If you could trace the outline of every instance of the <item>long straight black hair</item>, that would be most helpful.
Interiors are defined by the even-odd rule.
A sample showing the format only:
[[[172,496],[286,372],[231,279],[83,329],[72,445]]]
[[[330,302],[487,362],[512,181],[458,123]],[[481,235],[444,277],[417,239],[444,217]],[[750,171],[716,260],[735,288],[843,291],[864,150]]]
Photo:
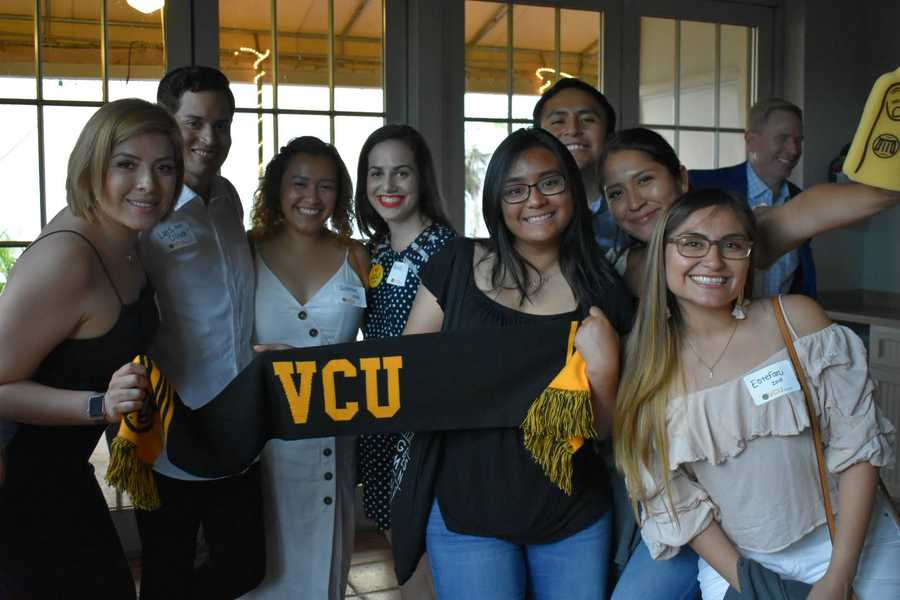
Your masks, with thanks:
[[[586,312],[591,305],[599,306],[617,328],[623,327],[630,314],[630,300],[623,283],[602,254],[594,239],[583,183],[576,163],[570,152],[551,134],[542,129],[526,128],[512,133],[496,149],[487,168],[483,190],[483,216],[491,238],[483,242],[495,257],[491,274],[492,286],[497,289],[510,279],[521,296],[521,304],[529,299],[528,292],[534,277],[538,277],[538,288],[542,283],[538,270],[514,248],[516,239],[503,219],[502,197],[508,174],[515,162],[524,151],[534,147],[544,147],[554,156],[566,181],[566,188],[573,202],[573,215],[560,240],[559,261],[561,271],[572,290],[581,311]]]

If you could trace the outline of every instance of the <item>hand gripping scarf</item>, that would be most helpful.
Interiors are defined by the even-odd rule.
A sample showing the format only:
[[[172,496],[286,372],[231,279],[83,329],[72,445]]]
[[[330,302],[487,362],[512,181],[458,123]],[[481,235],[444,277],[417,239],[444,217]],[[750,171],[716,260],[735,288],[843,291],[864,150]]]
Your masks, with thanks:
[[[572,457],[586,439],[596,437],[585,363],[573,346],[577,323],[559,322],[549,324],[407,336],[319,347],[267,352],[259,355],[209,403],[196,410],[186,408],[153,361],[142,355],[134,360],[148,367],[152,388],[141,411],[124,417],[113,445],[107,481],[129,493],[136,507],[150,510],[159,504],[151,467],[165,445],[172,463],[199,477],[222,477],[242,472],[256,459],[266,442],[274,438],[289,440],[319,437],[376,433],[522,427],[524,443],[549,478],[565,492],[572,493]]]

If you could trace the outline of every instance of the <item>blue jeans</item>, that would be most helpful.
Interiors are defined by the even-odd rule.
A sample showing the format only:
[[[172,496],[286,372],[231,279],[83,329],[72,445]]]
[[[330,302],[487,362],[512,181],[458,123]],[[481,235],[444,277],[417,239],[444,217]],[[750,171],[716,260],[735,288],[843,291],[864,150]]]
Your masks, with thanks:
[[[496,600],[521,600],[527,597],[536,600],[600,600],[605,597],[607,582],[607,570],[611,533],[611,520],[608,513],[593,524],[561,541],[544,544],[518,545],[500,539],[460,534],[448,530],[436,501],[432,507],[427,527],[426,543],[438,598],[442,600],[470,600],[474,598]]]
[[[683,547],[678,555],[668,560],[653,560],[645,544],[642,540],[632,553],[618,581],[612,596],[612,600],[694,600],[699,598],[698,569],[698,555],[688,546]]]

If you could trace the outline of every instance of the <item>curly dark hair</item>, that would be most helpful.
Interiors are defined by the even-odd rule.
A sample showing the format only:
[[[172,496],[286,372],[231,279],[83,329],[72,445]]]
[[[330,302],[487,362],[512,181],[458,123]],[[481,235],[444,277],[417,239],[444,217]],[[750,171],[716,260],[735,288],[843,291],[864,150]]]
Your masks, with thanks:
[[[334,210],[329,220],[330,228],[341,236],[349,238],[352,233],[351,223],[352,215],[352,183],[346,166],[335,147],[313,136],[304,136],[290,140],[268,164],[263,178],[254,196],[254,203],[251,215],[252,227],[251,236],[255,239],[264,239],[275,235],[284,225],[284,216],[281,206],[281,184],[287,165],[293,157],[299,154],[306,154],[312,156],[323,156],[331,159],[334,163],[338,179],[337,197]]]

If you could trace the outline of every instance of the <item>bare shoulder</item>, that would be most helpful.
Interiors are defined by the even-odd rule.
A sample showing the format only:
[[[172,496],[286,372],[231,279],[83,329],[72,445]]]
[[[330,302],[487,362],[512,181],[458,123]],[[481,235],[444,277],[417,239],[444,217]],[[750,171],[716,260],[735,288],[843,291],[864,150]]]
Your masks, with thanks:
[[[787,318],[798,335],[802,337],[828,327],[832,323],[822,308],[815,300],[803,295],[787,295],[782,297],[782,301]]]
[[[19,259],[0,298],[0,382],[17,381],[26,378],[53,347],[74,333],[85,320],[90,310],[92,291],[99,277],[104,277],[98,258],[88,244],[73,234],[59,234],[42,239]],[[22,323],[28,323],[28,327],[22,327]]]
[[[42,302],[58,298],[62,303],[71,302],[73,298],[80,297],[94,282],[102,267],[95,252],[88,242],[76,234],[68,232],[61,232],[39,239],[32,248],[22,254],[16,263],[10,276],[6,291],[17,295],[24,294]]]
[[[346,251],[351,266],[363,284],[364,287],[368,287],[367,283],[370,263],[370,257],[367,248],[356,240],[340,236],[335,236],[334,239],[336,246],[342,252]]]
[[[360,263],[368,263],[370,259],[369,251],[360,241],[350,239],[348,243],[350,255],[354,261],[358,261]]]

